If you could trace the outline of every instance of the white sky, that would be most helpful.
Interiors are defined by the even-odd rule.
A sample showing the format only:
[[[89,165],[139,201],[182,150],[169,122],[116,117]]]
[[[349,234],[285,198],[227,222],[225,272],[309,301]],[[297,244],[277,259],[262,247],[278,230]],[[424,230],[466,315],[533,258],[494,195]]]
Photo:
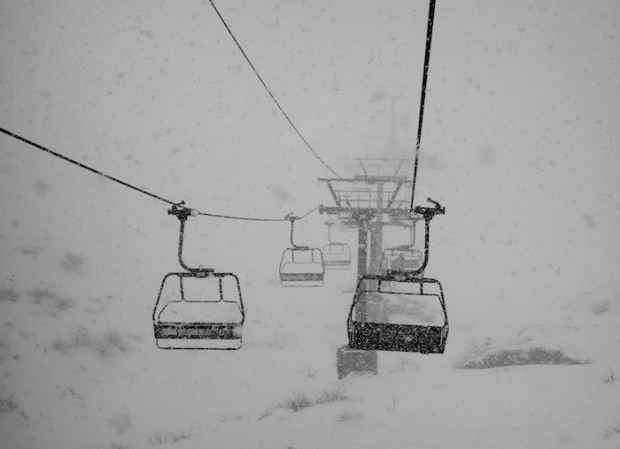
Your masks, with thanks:
[[[605,364],[576,371],[548,371],[549,378],[528,371],[476,374],[448,368],[472,340],[506,343],[525,327],[543,325],[555,330],[579,321],[589,324],[614,319],[591,312],[602,301],[618,304],[620,253],[620,181],[620,60],[620,2],[612,0],[437,1],[416,204],[429,196],[445,205],[447,214],[432,221],[430,274],[443,282],[452,327],[445,357],[398,368],[389,385],[381,377],[356,383],[369,409],[366,430],[337,433],[339,441],[372,443],[394,429],[403,443],[447,416],[448,431],[435,441],[460,442],[463,415],[473,418],[468,440],[519,445],[503,431],[547,447],[567,441],[592,441],[613,425],[614,401],[600,378],[611,369]],[[161,196],[208,212],[280,218],[290,211],[302,214],[331,197],[316,178],[330,176],[291,130],[237,50],[207,1],[156,1],[0,0],[0,126]],[[32,325],[32,334],[6,332],[15,351],[27,348],[22,359],[9,359],[11,387],[23,393],[26,411],[43,410],[26,429],[44,448],[48,427],[99,421],[102,428],[79,428],[91,440],[110,433],[110,418],[131,416],[140,442],[147,429],[167,419],[178,427],[199,420],[207,439],[220,430],[219,441],[238,441],[262,431],[267,441],[283,429],[308,442],[314,438],[314,429],[323,429],[324,409],[289,421],[243,421],[245,433],[219,422],[204,420],[192,389],[200,380],[188,369],[177,384],[177,368],[170,360],[187,362],[187,355],[157,353],[151,340],[132,343],[146,350],[94,369],[99,360],[75,359],[89,368],[88,378],[40,350],[62,331],[25,299],[38,286],[77,300],[76,311],[62,317],[64,325],[119,326],[150,338],[150,315],[163,274],[176,270],[178,222],[166,214],[167,205],[74,167],[2,134],[0,138],[0,288],[13,288],[23,296],[12,312]],[[326,162],[342,175],[352,175],[352,157],[413,155],[428,8],[425,1],[218,0],[219,9],[268,85],[306,138]],[[236,359],[194,357],[191,364],[226,383],[197,384],[216,399],[215,412],[261,411],[276,394],[333,381],[334,347],[345,336],[344,316],[355,280],[352,272],[319,290],[298,292],[294,302],[278,285],[277,270],[281,251],[288,245],[288,223],[264,224],[195,218],[188,223],[187,260],[235,272],[241,280],[250,321],[246,352],[238,351]],[[585,328],[570,344],[600,353],[617,354],[617,343],[601,335],[609,327]],[[397,131],[402,152],[385,152],[390,113],[387,101],[372,101],[378,93],[405,96],[398,103]],[[325,217],[314,214],[297,226],[300,242],[321,246],[326,238]],[[81,274],[66,273],[57,262],[69,252],[86,258]],[[405,413],[395,422],[384,405],[387,397],[402,393]],[[85,401],[58,396],[61,387],[82,391]],[[322,367],[315,379],[299,374],[304,363]],[[355,244],[355,235],[337,230],[333,238]],[[131,391],[138,400],[131,403],[117,391]],[[271,376],[274,365],[282,366],[279,379]],[[65,432],[57,431],[53,441],[66,441]],[[409,239],[402,231],[385,240]],[[589,420],[581,437],[578,433],[585,415]],[[479,437],[486,425],[496,432]],[[413,370],[423,382],[410,383]],[[168,416],[151,413],[166,408]],[[55,415],[57,403],[65,414]]]
[[[620,206],[618,197],[620,65],[617,54],[620,7],[615,1],[489,2],[439,1],[437,7],[427,100],[417,204],[429,196],[444,203],[448,213],[433,223],[431,268],[458,300],[454,306],[468,320],[483,314],[519,313],[523,294],[539,306],[560,297],[599,298],[615,294],[620,256],[617,240]],[[151,2],[5,1],[0,4],[0,122],[3,127],[174,201],[184,200],[203,211],[278,218],[291,211],[302,213],[330,200],[326,187],[315,180],[330,175],[295,136],[235,47],[208,2]],[[336,171],[350,175],[352,157],[384,155],[389,123],[388,102],[371,100],[376,93],[406,96],[399,106],[398,132],[401,146],[411,148],[416,130],[427,8],[425,2],[236,1],[219,3],[220,10],[271,89],[314,148]],[[105,254],[109,229],[138,230],[145,242],[164,239],[173,249],[175,225],[163,212],[165,205],[118,186],[100,182],[96,177],[4,136],[0,137],[2,235],[17,246],[43,237]],[[276,255],[288,239],[286,225],[249,227],[235,223],[205,222],[201,227],[228,258],[239,257],[239,252],[260,263],[265,253]],[[309,241],[324,239],[323,217],[313,217],[303,229]]]

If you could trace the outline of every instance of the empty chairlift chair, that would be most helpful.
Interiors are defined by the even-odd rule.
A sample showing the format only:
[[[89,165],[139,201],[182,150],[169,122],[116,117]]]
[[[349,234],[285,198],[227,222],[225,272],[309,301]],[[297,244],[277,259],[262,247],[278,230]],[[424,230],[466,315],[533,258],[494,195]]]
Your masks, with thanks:
[[[279,273],[282,286],[291,287],[318,287],[323,285],[324,279],[325,267],[321,250],[317,248],[296,245],[293,240],[294,222],[299,218],[289,214],[287,217],[291,222],[291,232],[290,239],[292,247],[284,250],[281,260],[279,269]]]
[[[405,281],[378,275],[367,275],[360,279],[347,322],[350,349],[432,353],[444,353],[449,328],[447,314],[441,285],[437,280],[412,278]]]
[[[393,351],[427,353],[444,353],[449,329],[448,317],[442,287],[438,280],[418,277],[427,267],[429,252],[429,223],[435,214],[443,214],[445,209],[433,201],[435,208],[418,207],[414,210],[425,218],[425,258],[416,270],[409,272],[394,271],[389,274],[362,276],[359,280],[347,320],[347,330],[350,349],[373,351]]]
[[[156,345],[162,349],[240,349],[242,340],[242,330],[244,317],[238,280],[234,274],[205,272],[206,273],[170,273],[163,279],[153,317]]]
[[[325,223],[328,227],[328,243],[324,245],[322,250],[324,263],[326,269],[348,269],[351,265],[351,253],[349,245],[345,243],[335,242],[331,241],[331,227],[333,224],[332,220]]]
[[[287,248],[283,253],[280,265],[280,278],[282,286],[293,287],[315,287],[323,285],[325,268],[322,259],[321,251],[317,248],[301,247],[295,248]]]
[[[385,249],[382,255],[381,264],[380,263],[381,274],[387,275],[397,271],[399,273],[416,271],[422,264],[423,258],[422,252],[416,248],[394,247]]]
[[[422,265],[424,257],[421,251],[414,247],[415,239],[415,222],[410,226],[411,232],[411,241],[407,244],[385,249],[383,252],[380,267],[380,274],[387,275],[408,273],[417,272]],[[417,277],[423,278],[424,274],[423,270],[416,274]]]
[[[238,277],[231,273],[218,273],[211,269],[186,267],[182,259],[184,224],[190,211],[173,206],[169,213],[176,215],[181,223],[179,246],[179,261],[186,272],[169,273],[163,279],[153,313],[153,322],[156,345],[162,349],[208,349],[231,350],[240,349],[242,342],[242,333],[245,315]]]

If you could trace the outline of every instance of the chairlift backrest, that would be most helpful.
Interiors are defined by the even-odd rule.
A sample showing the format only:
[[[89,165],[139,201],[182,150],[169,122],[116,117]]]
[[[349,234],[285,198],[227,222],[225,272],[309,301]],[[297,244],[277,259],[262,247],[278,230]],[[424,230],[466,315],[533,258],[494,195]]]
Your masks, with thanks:
[[[323,247],[323,251],[324,255],[327,254],[335,255],[346,254],[350,252],[348,244],[338,243],[328,243],[330,244],[325,244]]]
[[[321,251],[317,248],[288,248],[285,252],[290,258],[290,263],[303,264],[322,264],[323,260]]]
[[[386,282],[380,282],[377,289],[372,289],[368,291],[360,291],[358,304],[354,311],[354,320],[369,322],[383,322],[397,324],[443,326],[446,320],[440,295],[436,293],[422,293],[402,288],[405,283],[401,282],[389,282],[388,286]],[[384,313],[377,315],[364,315],[362,302],[380,303]]]

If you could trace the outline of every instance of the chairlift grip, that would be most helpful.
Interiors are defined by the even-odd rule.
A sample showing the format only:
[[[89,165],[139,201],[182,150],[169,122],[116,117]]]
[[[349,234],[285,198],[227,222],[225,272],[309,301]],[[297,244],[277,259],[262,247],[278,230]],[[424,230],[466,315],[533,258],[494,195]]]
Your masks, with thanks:
[[[174,215],[181,220],[186,220],[191,214],[192,216],[192,209],[187,208],[184,206],[185,202],[186,201],[181,201],[180,203],[174,204],[172,206],[168,211],[169,216],[170,215]]]
[[[429,208],[431,207],[416,206],[413,211],[418,214],[422,215],[425,220],[429,220],[433,218],[436,214],[445,214],[445,207],[441,206],[438,202],[435,201],[430,198],[427,198],[427,201],[433,203],[435,207]]]

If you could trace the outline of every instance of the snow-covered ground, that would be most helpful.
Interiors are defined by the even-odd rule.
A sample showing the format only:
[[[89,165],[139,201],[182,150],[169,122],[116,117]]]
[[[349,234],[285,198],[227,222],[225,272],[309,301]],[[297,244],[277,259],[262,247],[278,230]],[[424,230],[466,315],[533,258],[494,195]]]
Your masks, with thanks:
[[[166,214],[167,205],[62,161],[1,133],[0,138],[0,448],[297,448],[615,448],[620,447],[620,255],[619,141],[620,62],[617,57],[620,7],[615,1],[443,2],[437,4],[416,204],[431,196],[448,210],[432,222],[430,275],[443,282],[451,327],[445,355],[379,353],[379,375],[336,378],[336,349],[346,343],[345,322],[355,283],[355,271],[327,271],[323,288],[282,288],[277,267],[289,236],[289,223],[266,223],[191,217],[187,223],[186,260],[191,263],[238,274],[247,313],[242,350],[227,352],[161,351],[154,344],[151,316],[162,276],[177,269],[178,220]],[[167,199],[186,202],[204,212],[278,218],[292,211],[300,215],[332,198],[317,178],[331,176],[293,133],[235,47],[208,2],[8,1],[0,2],[0,126]],[[410,149],[415,140],[427,2],[287,1],[215,2],[252,60],[300,130],[329,165],[344,176],[353,174],[352,157],[411,156],[410,150],[386,151],[390,104],[378,94],[399,95],[397,136],[401,147]],[[321,246],[326,238],[325,217],[315,212],[296,225],[299,242]],[[537,364],[470,369],[477,364],[511,365],[501,355],[529,354]],[[334,238],[356,245],[356,233],[334,227]],[[385,244],[407,242],[407,231],[392,229]]]

